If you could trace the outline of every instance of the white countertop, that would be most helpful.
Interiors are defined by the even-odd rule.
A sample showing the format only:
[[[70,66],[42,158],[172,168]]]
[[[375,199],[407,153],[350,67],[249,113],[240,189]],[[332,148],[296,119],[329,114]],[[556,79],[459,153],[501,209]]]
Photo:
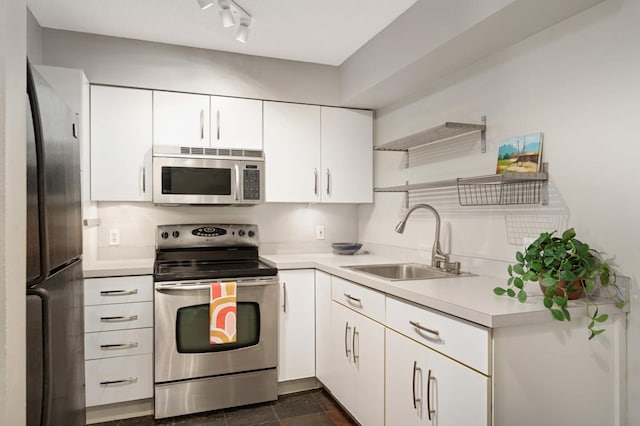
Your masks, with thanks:
[[[406,281],[393,281],[377,278],[371,275],[343,268],[343,266],[376,264],[404,263],[402,259],[396,259],[374,255],[359,255],[345,256],[324,253],[320,254],[284,254],[262,255],[261,259],[274,265],[280,270],[314,268],[343,278],[390,295],[470,321],[491,328],[513,326],[538,322],[555,321],[542,303],[542,294],[538,293],[534,283],[529,283],[527,287],[529,295],[527,302],[522,303],[515,299],[504,296],[496,296],[492,291],[495,286],[505,286],[508,277],[506,273],[501,277],[478,276]],[[570,301],[569,309],[574,319],[585,315],[584,300]],[[621,312],[609,301],[598,301],[600,313],[616,314]]]
[[[84,278],[93,278],[119,276],[142,275],[149,275],[153,274],[153,270],[154,258],[141,258],[139,259],[100,260],[88,261],[83,261],[83,270]]]

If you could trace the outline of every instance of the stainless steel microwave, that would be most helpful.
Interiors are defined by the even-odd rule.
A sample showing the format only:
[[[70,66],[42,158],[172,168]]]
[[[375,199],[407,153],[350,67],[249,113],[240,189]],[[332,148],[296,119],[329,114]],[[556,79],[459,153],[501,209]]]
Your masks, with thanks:
[[[199,204],[250,205],[264,202],[264,153],[259,150],[252,150],[170,146],[156,146],[153,151],[153,202],[157,204]]]

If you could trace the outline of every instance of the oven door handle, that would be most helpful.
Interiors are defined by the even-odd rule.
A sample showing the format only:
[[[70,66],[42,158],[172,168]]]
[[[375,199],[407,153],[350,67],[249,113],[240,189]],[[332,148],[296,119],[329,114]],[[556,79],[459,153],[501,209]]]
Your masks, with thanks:
[[[171,291],[191,291],[206,290],[210,289],[210,284],[201,284],[195,283],[189,284],[177,282],[179,283],[175,283],[155,284],[155,290],[160,292]],[[270,278],[265,280],[257,280],[237,281],[236,283],[237,287],[262,286],[267,285],[274,285],[278,283],[277,279]],[[227,280],[222,282],[228,282]]]

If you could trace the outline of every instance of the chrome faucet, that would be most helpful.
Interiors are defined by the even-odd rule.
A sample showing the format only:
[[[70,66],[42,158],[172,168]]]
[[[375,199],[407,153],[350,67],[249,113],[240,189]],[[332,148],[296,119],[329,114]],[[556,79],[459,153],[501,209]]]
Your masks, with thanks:
[[[438,269],[448,272],[459,273],[460,267],[460,262],[449,262],[449,256],[442,251],[439,239],[440,239],[440,216],[433,206],[426,204],[416,204],[407,210],[403,217],[394,230],[399,233],[403,233],[404,232],[407,220],[411,213],[416,210],[421,208],[429,210],[434,214],[436,221],[436,226],[434,239],[435,239],[432,251],[432,257],[431,266]]]

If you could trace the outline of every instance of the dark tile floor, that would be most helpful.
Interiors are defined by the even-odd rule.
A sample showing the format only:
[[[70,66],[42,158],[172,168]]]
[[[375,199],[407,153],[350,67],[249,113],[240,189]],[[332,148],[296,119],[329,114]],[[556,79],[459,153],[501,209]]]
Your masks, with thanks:
[[[152,416],[141,417],[97,424],[101,426],[149,426],[153,425],[174,426],[189,426],[193,425],[212,426],[252,426],[256,425],[269,426],[338,426],[357,425],[338,405],[327,392],[321,389],[293,394],[280,396],[277,401],[236,408],[232,408],[204,413],[159,420],[154,420]]]

